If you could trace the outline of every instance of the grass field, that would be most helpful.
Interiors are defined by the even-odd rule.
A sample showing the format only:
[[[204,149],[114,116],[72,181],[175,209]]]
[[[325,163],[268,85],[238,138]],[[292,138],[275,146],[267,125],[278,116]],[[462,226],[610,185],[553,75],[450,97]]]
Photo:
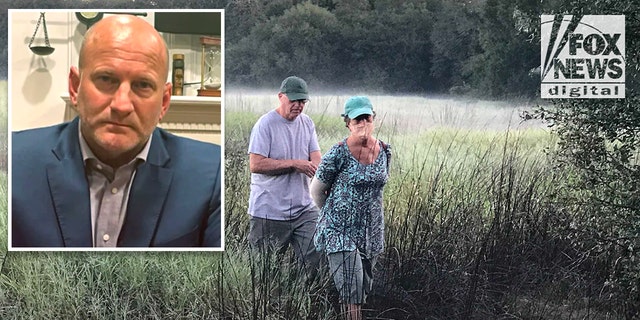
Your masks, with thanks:
[[[392,145],[394,157],[390,181],[385,190],[386,249],[376,271],[373,295],[364,307],[368,319],[616,319],[583,290],[589,287],[589,275],[577,266],[579,254],[561,234],[572,212],[556,201],[570,172],[555,172],[545,150],[553,148],[556,139],[539,125],[520,125],[513,109],[489,107],[487,102],[433,102],[420,98],[373,97],[374,106],[378,114],[377,137]],[[261,113],[275,106],[271,96],[237,94],[227,97],[225,120],[225,213],[227,250],[223,253],[84,253],[78,252],[6,253],[6,234],[1,233],[3,264],[0,279],[0,319],[335,319],[338,311],[336,294],[329,278],[325,275],[307,285],[289,257],[268,256],[259,260],[250,251],[245,240],[248,229],[247,207],[249,178],[247,148],[250,128]],[[308,111],[316,123],[322,151],[348,134],[340,117],[340,105],[346,97],[327,96],[313,99]],[[6,201],[0,201],[0,228],[6,229]],[[6,175],[2,175],[0,194],[6,197]],[[6,100],[2,100],[1,110],[6,110]]]

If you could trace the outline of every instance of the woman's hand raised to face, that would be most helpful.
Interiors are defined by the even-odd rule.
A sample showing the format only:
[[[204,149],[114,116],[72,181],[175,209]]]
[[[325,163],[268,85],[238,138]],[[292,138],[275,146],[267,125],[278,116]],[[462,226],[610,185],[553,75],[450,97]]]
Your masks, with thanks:
[[[349,127],[352,137],[359,138],[365,140],[371,137],[374,128],[373,121],[373,117],[370,115],[362,115],[350,120]]]

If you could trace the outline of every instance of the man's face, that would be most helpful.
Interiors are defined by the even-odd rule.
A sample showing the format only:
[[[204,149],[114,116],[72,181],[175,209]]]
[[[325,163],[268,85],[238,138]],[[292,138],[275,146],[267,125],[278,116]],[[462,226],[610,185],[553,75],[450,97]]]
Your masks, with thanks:
[[[306,99],[302,100],[290,100],[285,93],[279,93],[280,106],[281,114],[284,118],[291,121],[301,114],[305,107],[308,102]]]
[[[82,133],[91,149],[103,161],[126,162],[132,159],[143,147],[159,121],[168,109],[171,92],[171,85],[166,83],[166,57],[162,48],[152,43],[138,42],[140,37],[126,30],[121,34],[108,35],[86,46],[84,57],[80,70],[72,68],[69,78],[70,94],[75,100],[81,120]]]

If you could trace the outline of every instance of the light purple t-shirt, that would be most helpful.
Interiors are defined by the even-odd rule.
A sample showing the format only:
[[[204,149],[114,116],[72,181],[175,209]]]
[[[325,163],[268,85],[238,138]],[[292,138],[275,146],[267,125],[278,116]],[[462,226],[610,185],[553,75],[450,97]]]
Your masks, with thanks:
[[[305,114],[301,114],[292,121],[286,119],[273,110],[264,115],[257,121],[252,130],[249,143],[248,153],[258,154],[273,159],[298,159],[309,160],[312,152],[320,150],[313,121]],[[248,213],[255,217],[276,220],[289,220],[294,219],[307,210],[317,210],[311,198],[309,191],[310,178],[304,174],[296,172],[279,175],[270,175],[251,173],[250,195]]]

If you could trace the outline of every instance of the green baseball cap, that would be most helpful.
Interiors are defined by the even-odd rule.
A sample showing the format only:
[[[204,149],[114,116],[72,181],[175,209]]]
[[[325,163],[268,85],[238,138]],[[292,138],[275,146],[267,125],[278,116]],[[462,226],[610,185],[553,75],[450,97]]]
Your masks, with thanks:
[[[280,88],[280,92],[286,94],[287,98],[292,101],[299,100],[309,100],[308,88],[306,82],[302,79],[298,77],[294,76],[290,76],[283,80]]]
[[[345,115],[351,119],[354,119],[359,116],[364,114],[369,115],[373,115],[373,108],[371,103],[369,99],[365,96],[352,96],[345,102],[343,118]]]

